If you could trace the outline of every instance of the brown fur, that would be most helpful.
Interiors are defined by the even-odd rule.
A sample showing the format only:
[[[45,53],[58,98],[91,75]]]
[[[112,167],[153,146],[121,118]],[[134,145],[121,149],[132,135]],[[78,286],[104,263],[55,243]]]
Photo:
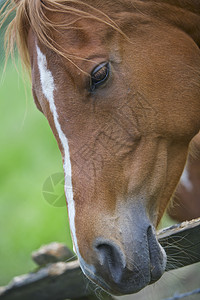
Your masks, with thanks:
[[[190,190],[186,187],[182,181],[179,184],[174,194],[173,200],[171,205],[168,210],[169,215],[174,219],[180,222],[200,217],[200,134],[197,134],[193,139],[190,144],[190,149],[188,157],[186,166],[191,186]]]

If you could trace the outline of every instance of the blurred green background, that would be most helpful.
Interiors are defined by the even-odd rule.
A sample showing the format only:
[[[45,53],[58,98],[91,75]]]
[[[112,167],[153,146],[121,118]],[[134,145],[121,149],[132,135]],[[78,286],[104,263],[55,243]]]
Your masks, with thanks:
[[[46,179],[53,174],[59,172],[63,172],[61,156],[54,137],[44,116],[37,110],[32,97],[30,84],[28,79],[23,80],[20,64],[16,61],[18,72],[10,59],[3,75],[4,62],[3,41],[2,28],[0,42],[0,286],[6,284],[14,276],[34,270],[35,266],[30,257],[32,251],[47,243],[54,241],[64,242],[71,248],[71,241],[68,222],[67,209],[65,204],[60,208],[50,205],[44,198],[42,192],[43,185]]]

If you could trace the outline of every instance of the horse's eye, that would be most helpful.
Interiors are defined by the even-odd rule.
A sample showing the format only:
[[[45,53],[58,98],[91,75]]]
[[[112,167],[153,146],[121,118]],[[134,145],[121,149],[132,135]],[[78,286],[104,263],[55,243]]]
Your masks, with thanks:
[[[104,62],[95,67],[91,73],[91,77],[90,84],[91,91],[93,91],[98,87],[101,85],[108,79],[110,70],[109,64],[108,62]]]

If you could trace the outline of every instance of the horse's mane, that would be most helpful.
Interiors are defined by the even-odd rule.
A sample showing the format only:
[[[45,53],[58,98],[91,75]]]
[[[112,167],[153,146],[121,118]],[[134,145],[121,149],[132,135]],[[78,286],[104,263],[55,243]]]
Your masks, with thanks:
[[[18,51],[23,63],[26,68],[30,69],[30,64],[28,50],[28,34],[30,26],[36,34],[40,42],[58,54],[66,58],[74,64],[73,59],[74,55],[68,53],[59,47],[51,37],[52,29],[58,30],[60,28],[71,29],[76,21],[82,18],[89,18],[106,24],[116,30],[121,34],[125,36],[116,23],[106,14],[94,7],[82,1],[78,0],[6,0],[0,11],[0,28],[8,17],[14,13],[16,14],[8,26],[5,35],[6,58],[11,53],[13,56],[15,45],[17,45]],[[54,22],[48,18],[48,12],[63,13],[67,13],[75,17],[73,22],[67,22],[63,23]],[[81,59],[83,58],[79,57],[77,58]]]

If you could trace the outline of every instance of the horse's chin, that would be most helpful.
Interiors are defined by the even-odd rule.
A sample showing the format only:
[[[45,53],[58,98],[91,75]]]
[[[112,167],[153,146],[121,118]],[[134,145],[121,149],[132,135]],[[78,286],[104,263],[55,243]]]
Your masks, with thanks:
[[[139,282],[135,282],[134,278],[131,281],[128,277],[126,281],[116,284],[108,284],[102,277],[98,276],[91,272],[87,269],[84,269],[82,266],[82,269],[87,278],[96,284],[108,293],[116,296],[120,296],[137,293],[148,285],[155,283],[162,275],[164,271],[160,274],[160,277],[155,280],[155,278],[150,276],[151,277],[146,278],[146,281]]]

